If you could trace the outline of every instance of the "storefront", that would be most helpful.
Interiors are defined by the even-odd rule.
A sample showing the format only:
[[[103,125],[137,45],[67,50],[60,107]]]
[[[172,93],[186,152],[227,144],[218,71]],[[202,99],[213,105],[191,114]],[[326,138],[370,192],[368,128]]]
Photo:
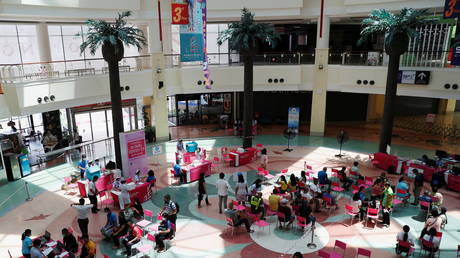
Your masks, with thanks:
[[[169,120],[172,124],[177,125],[211,124],[219,124],[224,117],[228,118],[228,120],[232,120],[233,108],[233,93],[213,93],[211,94],[182,94],[168,97],[169,116]]]

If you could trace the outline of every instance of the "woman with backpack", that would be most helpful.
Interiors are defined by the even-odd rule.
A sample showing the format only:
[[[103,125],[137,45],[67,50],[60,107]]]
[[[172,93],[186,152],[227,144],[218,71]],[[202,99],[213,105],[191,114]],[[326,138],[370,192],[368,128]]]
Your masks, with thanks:
[[[403,252],[407,253],[408,256],[410,249],[410,247],[400,245],[399,242],[400,241],[408,242],[412,247],[414,244],[414,238],[409,234],[410,228],[408,225],[404,225],[406,226],[403,226],[403,232],[399,232],[397,235],[397,240],[398,242],[396,246],[396,252],[397,254],[401,254]]]

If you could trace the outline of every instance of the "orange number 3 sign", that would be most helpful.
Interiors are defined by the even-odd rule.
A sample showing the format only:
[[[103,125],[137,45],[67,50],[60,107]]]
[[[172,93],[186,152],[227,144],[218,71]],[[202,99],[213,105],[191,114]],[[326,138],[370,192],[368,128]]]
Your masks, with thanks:
[[[171,9],[172,11],[172,24],[187,24],[189,23],[188,14],[188,4],[180,3],[172,3]]]
[[[446,2],[444,12],[444,18],[451,18],[460,17],[460,0],[446,0]]]

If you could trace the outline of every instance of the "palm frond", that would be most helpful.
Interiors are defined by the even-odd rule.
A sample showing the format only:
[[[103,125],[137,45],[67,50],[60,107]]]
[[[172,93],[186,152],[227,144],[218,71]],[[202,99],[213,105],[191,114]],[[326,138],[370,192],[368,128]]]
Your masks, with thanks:
[[[135,46],[140,50],[147,42],[145,37],[143,31],[127,23],[126,19],[132,15],[131,11],[123,11],[125,12],[119,13],[113,24],[102,20],[96,20],[90,19],[85,22],[88,28],[88,32],[84,35],[85,41],[80,46],[80,52],[82,53],[88,48],[90,52],[93,56],[98,48],[102,46],[105,43],[109,43],[116,46],[120,40],[125,46]],[[76,35],[80,36],[82,35],[78,34]]]
[[[255,22],[254,18],[254,14],[250,12],[247,8],[243,8],[240,21],[229,24],[228,29],[220,33],[219,34],[217,44],[222,45],[224,41],[228,41],[229,47],[231,50],[235,50],[240,52],[245,51],[250,51],[256,48],[258,42],[267,42],[273,47],[275,47],[277,40],[279,36],[275,31],[272,25],[265,23],[259,23]]]
[[[368,38],[370,36],[377,33],[404,33],[411,37],[417,36],[418,34],[415,29],[417,27],[435,22],[433,19],[426,19],[427,9],[419,10],[415,10],[411,8],[403,8],[398,14],[394,14],[384,9],[372,10],[368,17],[368,18],[363,19],[362,24],[363,28],[361,32],[361,37],[358,41],[358,45],[364,43]]]

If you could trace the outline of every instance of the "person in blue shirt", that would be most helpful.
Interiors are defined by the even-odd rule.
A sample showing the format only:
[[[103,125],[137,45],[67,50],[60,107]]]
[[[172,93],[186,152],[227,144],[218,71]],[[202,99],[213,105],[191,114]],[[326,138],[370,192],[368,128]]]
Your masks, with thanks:
[[[186,183],[187,181],[186,177],[186,173],[183,171],[182,170],[182,169],[179,163],[177,161],[173,168],[174,170],[175,176],[180,178],[180,183]]]
[[[155,178],[154,172],[153,170],[149,170],[147,174],[146,182],[149,183],[150,183],[150,187],[153,187],[154,186],[156,181],[156,176]]]
[[[85,177],[85,173],[87,169],[88,165],[88,161],[86,160],[86,156],[87,155],[83,154],[81,160],[78,164],[78,168],[80,171],[81,179],[83,180]]]
[[[118,219],[116,214],[109,209],[111,208],[106,207],[104,210],[106,213],[107,218],[105,226],[101,228],[101,234],[107,238],[108,238],[112,235],[113,231],[117,226],[118,228]]]
[[[322,170],[318,172],[318,176],[319,184],[322,185],[329,185],[330,183],[329,179],[328,178],[327,171],[327,167],[324,167],[323,170]]]
[[[408,198],[406,197],[410,196],[409,190],[409,186],[407,182],[405,181],[405,177],[403,176],[401,177],[400,177],[399,181],[396,187],[396,196],[403,199]],[[407,193],[404,193],[406,194],[398,193],[398,189],[403,190]]]
[[[22,242],[22,253],[24,257],[29,258],[31,257],[30,250],[33,245],[33,243],[30,237],[31,235],[31,231],[30,229],[26,229],[22,234],[21,238]]]
[[[159,253],[165,251],[165,247],[164,240],[170,238],[174,233],[174,229],[172,223],[169,221],[168,216],[163,215],[163,220],[162,220],[158,228],[158,232],[155,236],[155,240],[156,244],[155,248]]]

